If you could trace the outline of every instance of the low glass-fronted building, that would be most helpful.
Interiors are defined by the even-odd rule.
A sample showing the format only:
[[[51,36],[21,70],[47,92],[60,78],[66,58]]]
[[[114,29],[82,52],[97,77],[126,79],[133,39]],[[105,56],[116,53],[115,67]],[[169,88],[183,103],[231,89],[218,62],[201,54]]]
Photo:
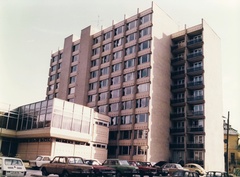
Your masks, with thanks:
[[[86,158],[93,158],[102,161],[107,158],[107,147],[109,131],[109,117],[96,112],[91,108],[54,98],[56,99],[46,100],[33,103],[12,109],[9,105],[0,104],[0,130],[1,140],[0,142],[2,155],[11,156],[19,156],[24,160],[32,159],[41,154],[53,156],[58,155],[77,155]]]

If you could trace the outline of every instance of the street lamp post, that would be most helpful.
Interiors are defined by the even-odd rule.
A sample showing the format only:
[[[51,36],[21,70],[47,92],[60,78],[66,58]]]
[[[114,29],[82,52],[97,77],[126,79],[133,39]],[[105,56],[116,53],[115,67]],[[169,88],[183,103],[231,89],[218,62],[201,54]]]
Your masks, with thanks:
[[[228,176],[229,174],[229,158],[228,160],[229,156],[229,123],[230,113],[228,110],[227,124],[227,133],[226,148],[226,170]]]

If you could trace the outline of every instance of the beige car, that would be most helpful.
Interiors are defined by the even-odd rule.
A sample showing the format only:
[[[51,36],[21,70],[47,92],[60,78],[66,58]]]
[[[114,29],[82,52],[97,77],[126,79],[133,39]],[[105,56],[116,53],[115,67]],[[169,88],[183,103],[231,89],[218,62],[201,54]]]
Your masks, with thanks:
[[[206,172],[199,164],[193,163],[188,163],[184,165],[184,169],[185,168],[189,169],[189,171],[198,173],[200,175],[205,175],[206,173]]]

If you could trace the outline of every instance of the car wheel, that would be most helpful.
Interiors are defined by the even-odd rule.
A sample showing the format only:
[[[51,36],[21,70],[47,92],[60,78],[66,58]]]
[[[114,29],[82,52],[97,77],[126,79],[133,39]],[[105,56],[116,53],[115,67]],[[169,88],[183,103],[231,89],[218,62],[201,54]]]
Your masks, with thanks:
[[[121,173],[118,171],[116,173],[116,177],[122,177]]]
[[[61,177],[69,177],[69,173],[66,171],[64,171],[61,175]]]
[[[200,176],[201,176],[200,172],[198,171],[195,172]]]
[[[43,168],[41,169],[42,173],[42,176],[48,176],[49,175],[46,169],[47,168]]]

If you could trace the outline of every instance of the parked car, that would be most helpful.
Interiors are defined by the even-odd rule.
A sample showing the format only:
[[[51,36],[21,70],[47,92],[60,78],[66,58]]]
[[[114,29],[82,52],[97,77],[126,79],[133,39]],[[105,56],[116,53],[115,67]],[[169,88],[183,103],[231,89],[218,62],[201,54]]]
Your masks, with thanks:
[[[157,173],[158,177],[160,175],[162,175],[162,166],[167,163],[169,162],[166,161],[159,161],[152,166],[157,169]]]
[[[41,164],[50,163],[51,159],[51,157],[46,155],[38,155],[35,160],[29,160],[29,165],[31,168],[38,169],[43,165]]]
[[[185,168],[189,169],[189,171],[195,172],[199,174],[200,175],[205,175],[206,173],[206,172],[199,164],[193,163],[188,163],[184,165],[184,169]]]
[[[207,172],[206,173],[206,177],[228,177],[228,176],[227,172],[217,171],[209,171]]]
[[[175,163],[168,163],[164,164],[161,168],[162,177],[163,176],[169,175],[171,176],[173,172],[181,170],[189,171],[188,169],[184,168],[179,164]]]
[[[139,175],[139,171],[138,167],[131,166],[128,162],[127,160],[112,159],[108,159],[103,162],[103,166],[106,166],[111,167],[115,169],[116,169],[116,176],[118,177],[125,176],[132,177],[134,175]]]
[[[116,175],[116,171],[115,168],[111,168],[111,167],[104,166],[97,160],[88,159],[86,160],[86,159],[84,160],[86,164],[91,165],[93,168],[94,175],[95,177],[100,176],[114,176]]]
[[[157,169],[148,165],[151,165],[145,162],[136,161],[132,160],[130,160],[128,161],[131,166],[134,166],[139,168],[139,173],[141,177],[145,176],[146,175],[150,177],[151,177],[157,174]]]
[[[27,172],[23,162],[22,160],[18,158],[6,157],[0,157],[0,176],[3,177],[15,176],[22,177],[26,176]]]
[[[171,176],[172,177],[199,177],[199,174],[195,172],[182,170],[178,170],[178,171],[173,172]]]
[[[43,164],[41,168],[42,174],[43,176],[47,176],[50,174],[56,174],[60,176],[60,177],[77,176],[85,176],[92,175],[93,173],[93,167],[84,163],[84,161],[81,157],[73,156],[56,156],[50,163],[44,164]]]

